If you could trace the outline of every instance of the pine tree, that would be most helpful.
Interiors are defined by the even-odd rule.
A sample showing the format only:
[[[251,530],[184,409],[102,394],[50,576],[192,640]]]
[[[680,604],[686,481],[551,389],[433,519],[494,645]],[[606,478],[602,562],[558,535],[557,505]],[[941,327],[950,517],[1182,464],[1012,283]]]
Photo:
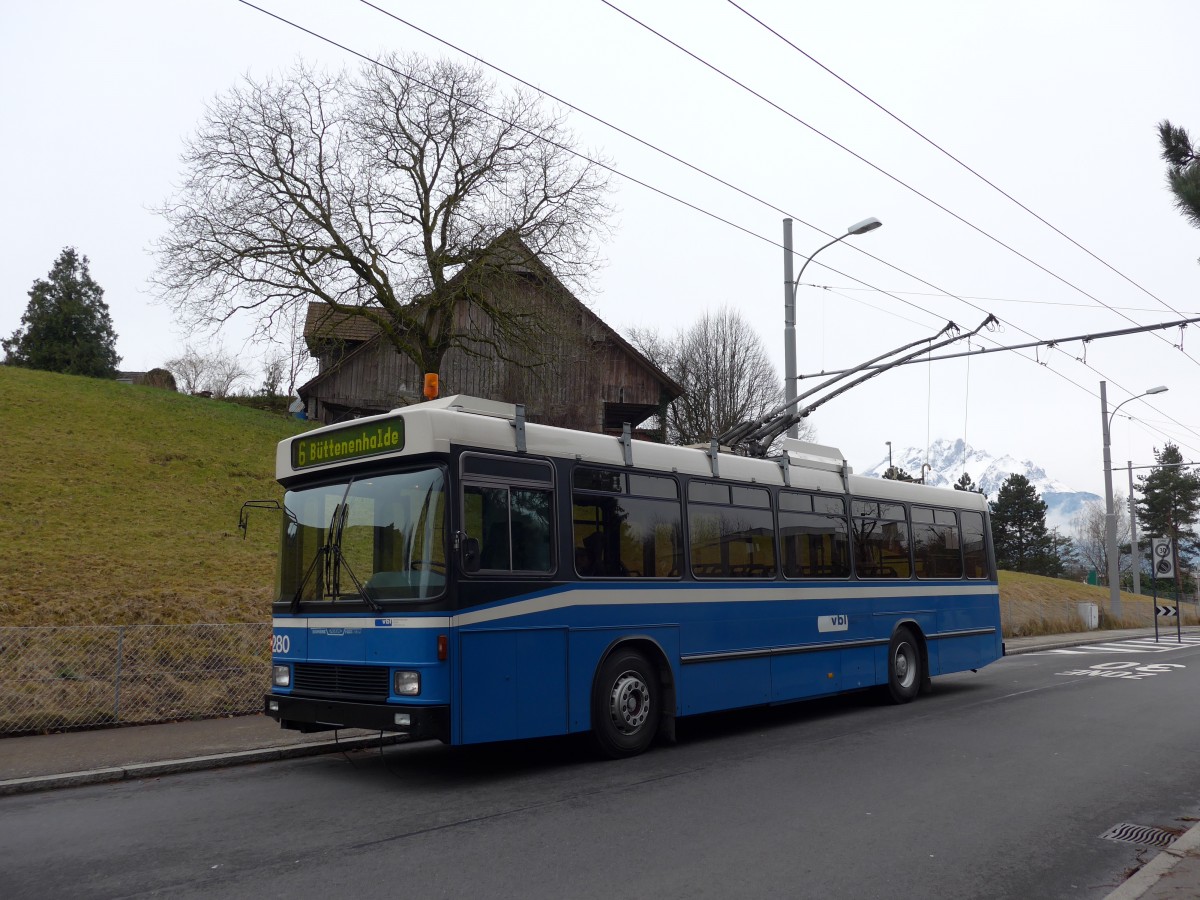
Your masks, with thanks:
[[[1050,552],[1058,563],[1057,571],[1051,574],[1061,575],[1069,570],[1081,570],[1079,550],[1074,541],[1068,536],[1059,534],[1057,528],[1050,532]]]
[[[1047,506],[1025,476],[1014,473],[1001,485],[996,501],[990,504],[993,539],[998,568],[1052,576],[1062,573],[1062,563],[1045,522]]]
[[[955,490],[983,493],[974,482],[968,474],[964,471],[961,477],[953,486]]]
[[[68,247],[63,249],[46,279],[37,279],[29,292],[29,302],[21,320],[21,325],[11,337],[2,341],[7,364],[28,368],[95,377],[111,377],[120,361],[115,349],[116,337],[107,305],[103,300],[103,290],[90,276],[87,257]]]
[[[1182,465],[1183,459],[1177,446],[1168,442],[1161,451],[1155,449],[1156,467],[1147,475],[1138,477],[1140,497],[1136,506],[1141,532],[1148,536],[1171,538],[1179,554],[1194,554],[1200,547],[1200,542],[1194,525],[1200,513],[1200,476]],[[1181,585],[1179,568],[1176,564],[1176,591]]]
[[[1162,158],[1168,163],[1167,176],[1168,185],[1175,198],[1175,203],[1180,212],[1196,227],[1200,228],[1200,149],[1193,146],[1188,133],[1185,129],[1173,126],[1166,119],[1158,124]]]

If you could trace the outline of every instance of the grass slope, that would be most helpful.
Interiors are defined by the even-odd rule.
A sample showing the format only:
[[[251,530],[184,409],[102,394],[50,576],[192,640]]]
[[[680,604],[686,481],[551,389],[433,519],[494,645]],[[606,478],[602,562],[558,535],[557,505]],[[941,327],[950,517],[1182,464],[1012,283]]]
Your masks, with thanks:
[[[1154,603],[1152,598],[1121,591],[1122,617],[1116,620],[1106,612],[1109,602],[1109,589],[1076,582],[1002,570],[999,574],[1002,623],[1006,637],[1073,632],[1084,630],[1077,604],[1081,602],[1095,602],[1100,613],[1100,627],[1105,628],[1154,627]],[[1195,606],[1182,604],[1183,624],[1195,624],[1198,620]],[[1160,628],[1175,630],[1175,619],[1163,619],[1159,623]],[[1174,601],[1162,601],[1172,606]]]
[[[281,490],[272,477],[276,442],[306,427],[295,420],[222,402],[100,380],[0,366],[0,529],[0,625],[158,624],[263,621],[269,617],[279,525],[277,512],[253,513],[246,542],[236,527],[239,508],[246,499],[281,499]]]

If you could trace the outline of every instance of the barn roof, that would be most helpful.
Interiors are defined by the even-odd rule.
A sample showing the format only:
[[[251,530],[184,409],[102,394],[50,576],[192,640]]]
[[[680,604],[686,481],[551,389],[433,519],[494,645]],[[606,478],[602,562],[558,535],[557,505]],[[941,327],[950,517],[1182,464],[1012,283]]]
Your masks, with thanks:
[[[364,349],[366,344],[380,338],[380,327],[365,316],[336,309],[323,302],[309,302],[303,332],[310,351],[316,356],[322,344],[340,342],[346,344],[347,353],[300,388],[302,396]],[[603,335],[647,368],[660,383],[671,401],[685,394],[684,388],[630,343],[573,294],[536,255],[519,239],[509,238],[509,247],[501,252],[512,254],[511,270],[526,273],[569,298],[594,325],[598,326]]]

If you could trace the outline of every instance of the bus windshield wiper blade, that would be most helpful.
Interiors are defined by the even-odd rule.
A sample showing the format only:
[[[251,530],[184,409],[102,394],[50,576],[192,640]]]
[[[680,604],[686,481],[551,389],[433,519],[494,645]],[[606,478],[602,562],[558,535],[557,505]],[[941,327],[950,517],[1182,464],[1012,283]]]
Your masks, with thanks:
[[[293,614],[298,613],[303,591],[318,563],[325,558],[329,551],[327,544],[321,546],[318,550],[296,589],[292,599],[290,612]]]
[[[334,554],[341,551],[336,538],[341,534],[336,530],[339,514],[344,504],[340,502],[335,507],[326,534],[326,539],[316,552],[293,596],[291,607],[292,614],[298,613],[304,589],[316,568],[319,562],[323,562],[323,571],[324,579],[321,591],[322,599],[328,592],[336,599],[336,564]]]
[[[335,559],[334,566],[343,568],[355,586],[357,593],[353,595],[338,593],[333,597],[336,602],[341,596],[356,596],[362,599],[370,609],[376,612],[381,612],[383,608],[370,594],[368,590],[361,583],[354,573],[341,551],[339,546],[335,546],[332,550]]]

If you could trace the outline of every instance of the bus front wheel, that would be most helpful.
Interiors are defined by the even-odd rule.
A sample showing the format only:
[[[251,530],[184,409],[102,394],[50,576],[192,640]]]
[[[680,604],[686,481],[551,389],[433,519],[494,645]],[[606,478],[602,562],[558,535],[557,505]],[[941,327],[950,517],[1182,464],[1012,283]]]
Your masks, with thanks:
[[[922,663],[920,649],[910,629],[901,626],[893,635],[889,643],[888,654],[888,677],[887,692],[892,702],[899,704],[909,702],[916,698],[923,682]]]
[[[600,752],[610,758],[620,758],[639,754],[650,746],[658,729],[661,699],[654,666],[638,651],[617,649],[601,665],[594,684],[592,702],[592,720],[593,738]]]

